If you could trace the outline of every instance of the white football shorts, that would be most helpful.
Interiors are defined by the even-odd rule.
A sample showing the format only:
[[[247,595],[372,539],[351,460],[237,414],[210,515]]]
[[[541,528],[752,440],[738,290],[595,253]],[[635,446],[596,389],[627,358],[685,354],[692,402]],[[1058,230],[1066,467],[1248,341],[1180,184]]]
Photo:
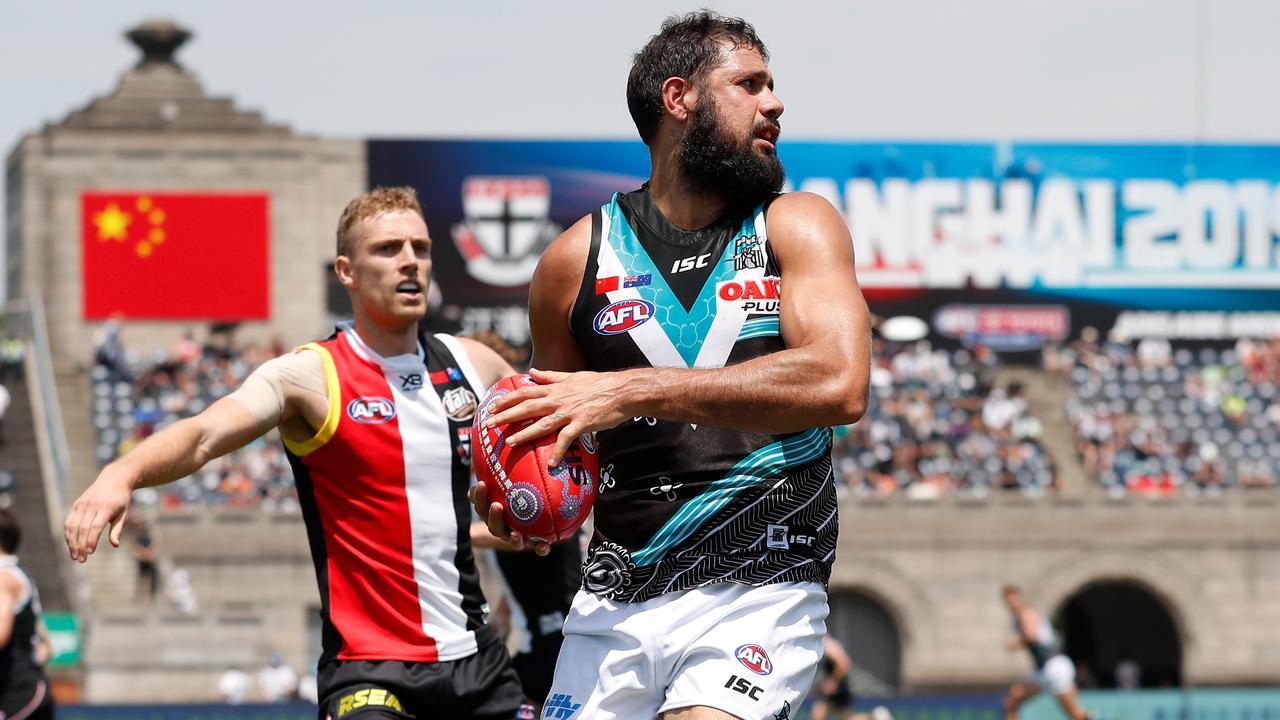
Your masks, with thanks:
[[[1059,654],[1054,656],[1047,660],[1044,667],[1032,673],[1031,682],[1043,691],[1053,695],[1058,695],[1072,690],[1075,686],[1076,671],[1073,662],[1067,656]]]
[[[564,626],[565,640],[560,652],[552,688],[543,709],[544,720],[632,720],[659,717],[662,712],[692,706],[709,706],[748,720],[794,717],[811,685],[822,656],[828,606],[825,589],[812,581],[754,586],[725,583],[673,593],[639,603],[616,602],[579,590]]]

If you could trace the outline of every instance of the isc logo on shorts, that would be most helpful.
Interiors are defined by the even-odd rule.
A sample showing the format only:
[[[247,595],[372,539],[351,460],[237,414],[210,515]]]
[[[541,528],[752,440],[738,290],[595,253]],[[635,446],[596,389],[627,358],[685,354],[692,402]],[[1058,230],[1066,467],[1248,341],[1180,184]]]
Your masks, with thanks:
[[[396,417],[396,411],[394,403],[385,398],[364,396],[353,399],[347,406],[347,414],[354,421],[366,424],[384,423]]]
[[[656,306],[652,303],[641,299],[631,299],[615,302],[604,308],[598,313],[594,320],[594,327],[597,333],[604,335],[613,335],[627,332],[649,320],[653,315]]]
[[[764,649],[760,646],[755,644],[746,644],[737,648],[734,655],[743,665],[753,672],[759,675],[769,675],[772,671],[772,663]]]

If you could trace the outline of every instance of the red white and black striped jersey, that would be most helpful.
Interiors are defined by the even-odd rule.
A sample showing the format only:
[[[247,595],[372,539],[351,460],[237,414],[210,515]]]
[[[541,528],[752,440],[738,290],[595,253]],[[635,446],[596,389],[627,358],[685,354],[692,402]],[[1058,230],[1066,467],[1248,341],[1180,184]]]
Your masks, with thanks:
[[[469,539],[470,505],[466,496],[470,481],[470,444],[468,431],[483,384],[460,343],[448,335],[421,336],[417,353],[383,358],[363,342],[348,323],[327,341],[305,345],[302,350],[321,354],[329,406],[325,422],[314,437],[302,443],[285,440],[307,526],[322,601],[323,649],[321,660],[397,660],[415,662],[447,661],[469,656],[477,651],[475,631],[483,626],[485,610]]]

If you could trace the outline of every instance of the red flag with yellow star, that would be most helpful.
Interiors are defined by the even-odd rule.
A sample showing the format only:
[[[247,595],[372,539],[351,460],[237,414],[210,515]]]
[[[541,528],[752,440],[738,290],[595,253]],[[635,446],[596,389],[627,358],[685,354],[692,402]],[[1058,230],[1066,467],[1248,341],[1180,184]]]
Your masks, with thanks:
[[[185,319],[219,321],[266,319],[269,315],[269,243],[268,196],[264,194],[96,192],[82,194],[84,317],[88,320],[105,319],[117,314],[134,319]]]

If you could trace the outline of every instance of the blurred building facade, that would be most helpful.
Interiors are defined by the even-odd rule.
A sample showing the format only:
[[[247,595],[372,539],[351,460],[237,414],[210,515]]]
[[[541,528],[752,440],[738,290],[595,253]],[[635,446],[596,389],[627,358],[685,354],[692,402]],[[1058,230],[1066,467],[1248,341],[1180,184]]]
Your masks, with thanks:
[[[237,332],[242,338],[278,338],[295,345],[327,332],[326,269],[333,257],[335,223],[347,201],[365,189],[364,143],[359,140],[327,139],[296,133],[286,126],[267,122],[260,113],[239,109],[231,98],[208,95],[195,73],[179,64],[174,55],[191,33],[167,21],[150,21],[130,31],[127,35],[143,52],[140,62],[121,76],[114,92],[94,99],[62,120],[20,138],[7,158],[7,300],[23,303],[37,296],[44,303],[52,352],[61,363],[87,363],[91,360],[93,339],[101,323],[84,319],[81,238],[81,197],[86,191],[147,191],[262,192],[269,196],[270,310],[266,321],[245,323]],[[142,318],[124,325],[125,341],[138,348],[171,347],[189,330],[203,331],[199,320],[152,321]]]

